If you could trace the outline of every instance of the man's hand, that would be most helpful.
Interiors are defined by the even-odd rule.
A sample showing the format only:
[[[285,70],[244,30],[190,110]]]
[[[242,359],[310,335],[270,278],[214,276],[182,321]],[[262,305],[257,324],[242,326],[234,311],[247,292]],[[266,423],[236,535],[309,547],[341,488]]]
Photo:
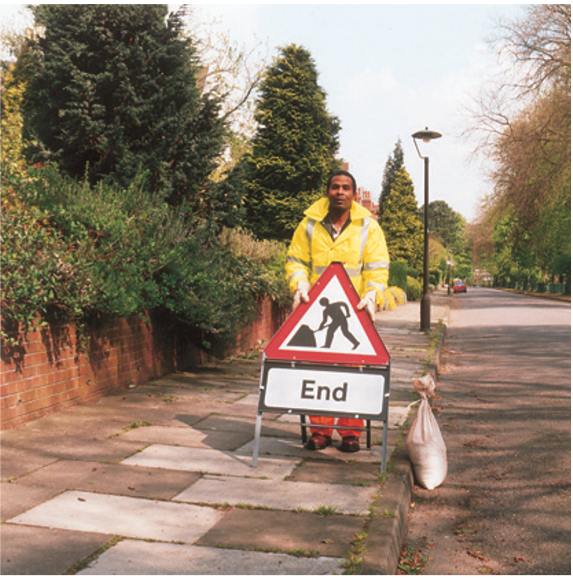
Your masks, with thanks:
[[[293,307],[292,306],[293,312],[301,302],[308,303],[309,301],[308,293],[310,289],[310,284],[306,281],[298,281],[297,289],[294,294]]]
[[[376,305],[376,290],[371,290],[373,291],[368,292],[364,297],[359,303],[357,307],[358,311],[359,310],[365,309],[373,323],[375,321]]]

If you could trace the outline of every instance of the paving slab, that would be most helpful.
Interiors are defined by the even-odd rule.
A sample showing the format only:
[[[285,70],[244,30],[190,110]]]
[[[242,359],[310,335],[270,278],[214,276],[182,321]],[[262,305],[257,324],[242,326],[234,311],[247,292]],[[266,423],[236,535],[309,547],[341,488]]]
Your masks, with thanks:
[[[259,394],[257,393],[253,393],[246,396],[245,396],[236,402],[234,403],[237,404],[248,405],[254,407],[254,408],[258,408],[259,398]]]
[[[341,560],[325,557],[311,558],[300,558],[285,554],[253,552],[196,546],[160,543],[147,543],[131,540],[124,540],[105,552],[85,569],[79,572],[80,575],[298,575],[329,575],[341,573]]]
[[[228,417],[235,417],[248,419],[253,425],[253,430],[256,414],[256,410],[249,405],[234,403],[226,403],[203,401],[182,398],[176,400],[176,411],[171,413],[180,416],[181,423],[189,425],[193,425],[199,421],[212,415],[216,415]],[[155,421],[152,423],[161,423]]]
[[[137,498],[106,495],[83,492],[71,491],[62,494],[8,521],[8,523],[119,535],[136,538],[193,543],[223,517],[224,513],[211,508],[177,503],[163,502]]]
[[[366,515],[378,488],[364,487],[354,487],[330,483],[312,483],[217,476],[206,475],[174,498],[175,500],[194,503],[219,504],[224,496],[225,503],[267,507],[282,510],[302,510],[313,511],[322,506],[335,508],[338,513],[347,514]]]
[[[366,487],[377,487],[380,479],[380,465],[373,463],[365,463],[350,461],[346,462],[309,459],[301,463],[288,478],[288,480],[300,482],[341,484],[349,486]]]
[[[266,510],[247,510],[235,508],[228,512],[223,519],[199,539],[196,545],[242,549],[256,549],[289,553],[295,551],[310,553],[320,556],[328,556],[343,558],[347,555],[353,537],[364,528],[365,518],[358,516],[328,515],[324,516],[303,512],[290,512]]]
[[[111,439],[95,439],[91,437],[72,433],[66,436],[42,436],[38,434],[22,437],[16,444],[9,438],[2,438],[2,476],[17,478],[29,472],[59,459],[70,458],[78,458],[87,460],[115,462],[124,458],[144,447],[145,443],[129,441],[123,441],[115,438]],[[27,448],[34,448],[30,452]]]
[[[241,369],[236,363],[231,364],[225,368],[225,360],[220,360],[217,364],[210,368],[204,366],[189,370],[177,372],[168,376],[158,378],[152,383],[162,383],[169,379],[174,380],[181,381],[192,387],[196,382],[206,381],[209,383],[216,383],[217,381],[230,382],[239,382],[256,378],[260,368],[258,363],[254,363],[248,368]]]
[[[408,417],[410,410],[409,406],[400,405],[402,406],[396,406],[390,405],[388,409],[388,425],[389,429],[399,427],[403,425]]]
[[[77,414],[71,412],[64,414],[67,420],[75,419],[72,431],[82,431],[82,426],[99,428],[103,436],[109,436],[114,431],[107,431],[104,417],[108,416],[111,422],[121,421],[126,425],[138,421],[150,421],[154,423],[159,423],[171,418],[174,412],[174,406],[178,400],[171,402],[163,396],[156,397],[140,391],[136,388],[106,396],[97,400],[93,407],[91,403],[79,406],[80,410]]]
[[[286,413],[285,414],[281,414],[277,419],[277,421],[281,422],[285,422],[297,424],[300,426],[300,417],[298,414]],[[263,414],[263,416],[264,416],[268,414]]]
[[[163,384],[158,388],[151,389],[147,386],[141,388],[141,393],[145,392],[149,395],[158,399],[162,399],[164,403],[172,403],[179,399],[185,400],[208,401],[212,403],[234,403],[241,399],[245,393],[242,391],[235,391],[234,389],[221,387],[212,387],[211,384],[198,387],[182,387],[180,383],[174,381],[168,386]]]
[[[274,479],[281,479],[290,474],[296,465],[298,460],[286,457],[278,458],[260,458],[256,469],[252,465],[252,460],[246,456],[240,456],[233,452],[227,452],[207,449],[172,446],[158,444],[150,446],[142,451],[126,459],[122,463],[127,465],[140,466],[214,474],[259,477],[264,477]]]
[[[59,494],[64,490],[74,490],[159,499],[169,500],[200,478],[200,474],[175,470],[159,470],[155,468],[135,468],[131,466],[87,461],[61,460],[34,472],[20,479],[17,484],[10,484],[5,487],[8,491],[16,488],[31,491],[35,488],[42,488],[50,493],[49,497]],[[6,489],[2,486],[2,493]]]
[[[0,566],[2,575],[62,575],[78,561],[87,557],[110,541],[114,537],[108,534],[85,532],[78,532],[56,529],[3,524],[0,528],[1,542],[1,557]]]
[[[3,522],[51,498],[62,490],[60,489],[54,492],[53,488],[48,488],[40,486],[26,486],[20,483],[2,483],[1,490],[1,521]]]
[[[187,427],[149,426],[135,429],[121,435],[122,439],[132,441],[137,441],[157,444],[185,446],[189,447],[208,448],[220,450],[232,450],[244,444],[252,438],[253,432],[245,433],[236,433],[230,437],[227,432],[201,431]]]
[[[237,432],[250,433],[254,436],[256,413],[249,408],[249,416],[240,416],[216,414],[207,416],[201,421],[196,423],[194,427],[201,430],[208,430],[230,432]]]
[[[407,404],[413,401],[412,393],[411,380],[409,380],[409,383],[400,388],[394,386],[391,395],[391,399],[395,402],[401,402]]]
[[[6,446],[2,443],[0,455],[0,468],[2,483],[13,481],[37,469],[54,462],[59,458],[47,454],[34,446],[27,449],[23,448],[11,448]]]
[[[235,376],[226,374],[222,374],[210,377],[208,376],[192,376],[185,374],[173,374],[148,382],[144,387],[151,385],[157,390],[163,387],[172,387],[186,389],[189,394],[196,394],[200,396],[207,394],[218,396],[221,393],[230,392],[239,392],[245,388],[249,389],[258,387],[258,376]],[[257,371],[261,371],[259,367]]]
[[[175,373],[146,382],[138,387],[143,391],[150,391],[154,393],[160,393],[164,391],[169,391],[169,388],[186,388],[191,394],[194,390],[201,391],[212,391],[216,389],[222,389],[229,388],[230,384],[229,378],[222,375],[215,377],[193,377],[179,373]]]

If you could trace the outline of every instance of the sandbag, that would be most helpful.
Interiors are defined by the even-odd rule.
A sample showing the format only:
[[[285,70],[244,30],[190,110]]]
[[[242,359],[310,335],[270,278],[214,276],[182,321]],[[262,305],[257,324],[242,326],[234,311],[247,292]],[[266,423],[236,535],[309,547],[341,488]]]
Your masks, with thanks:
[[[406,439],[406,446],[414,471],[415,478],[420,485],[428,490],[432,490],[442,484],[447,474],[447,451],[438,424],[429,404],[429,399],[434,395],[436,387],[433,377],[429,374],[421,378],[416,378],[412,380],[414,388],[421,397],[421,404],[416,417]]]

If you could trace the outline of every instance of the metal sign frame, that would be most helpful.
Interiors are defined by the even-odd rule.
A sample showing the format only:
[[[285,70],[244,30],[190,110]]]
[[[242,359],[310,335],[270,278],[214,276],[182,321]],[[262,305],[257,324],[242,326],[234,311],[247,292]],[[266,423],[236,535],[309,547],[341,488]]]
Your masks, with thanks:
[[[381,454],[381,472],[384,473],[386,466],[388,419],[388,413],[390,390],[390,362],[385,365],[349,365],[345,364],[327,365],[305,361],[269,360],[264,355],[259,388],[259,401],[256,422],[253,455],[253,468],[257,465],[263,413],[285,413],[291,415],[310,415],[340,417],[379,421],[383,421],[383,440]],[[383,389],[380,393],[381,399],[381,407],[373,412],[364,411],[354,412],[345,411],[338,408],[331,410],[299,407],[277,404],[269,404],[266,399],[268,391],[269,375],[273,369],[307,371],[315,373],[334,374],[361,374],[365,376],[381,376],[383,380]],[[340,429],[337,425],[332,429]]]

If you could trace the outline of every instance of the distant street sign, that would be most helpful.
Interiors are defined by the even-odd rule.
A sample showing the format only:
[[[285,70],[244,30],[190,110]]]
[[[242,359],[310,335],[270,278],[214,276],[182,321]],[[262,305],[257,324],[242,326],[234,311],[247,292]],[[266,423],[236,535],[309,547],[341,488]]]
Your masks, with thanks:
[[[341,263],[332,263],[311,289],[308,303],[301,303],[286,321],[266,347],[264,355],[270,359],[306,361],[355,365],[385,365],[389,362],[390,356],[367,313],[356,309],[360,299],[349,277]]]

